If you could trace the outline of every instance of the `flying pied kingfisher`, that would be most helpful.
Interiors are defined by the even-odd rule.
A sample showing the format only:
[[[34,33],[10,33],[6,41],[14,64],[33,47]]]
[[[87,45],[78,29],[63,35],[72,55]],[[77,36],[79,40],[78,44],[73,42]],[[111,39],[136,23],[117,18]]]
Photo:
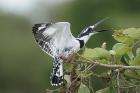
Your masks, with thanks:
[[[63,83],[63,60],[62,56],[66,58],[68,58],[70,54],[72,54],[79,51],[80,49],[80,48],[84,47],[87,42],[91,36],[97,33],[104,31],[105,30],[96,31],[95,28],[101,23],[106,19],[104,19],[91,26],[89,26],[82,30],[82,31],[78,36],[77,38],[74,37],[71,32],[70,27],[70,23],[68,22],[63,22],[49,23],[45,23],[35,24],[32,29],[32,34],[33,32],[36,41],[44,52],[51,56],[53,59],[53,70],[51,78],[51,85],[54,86],[62,85]]]

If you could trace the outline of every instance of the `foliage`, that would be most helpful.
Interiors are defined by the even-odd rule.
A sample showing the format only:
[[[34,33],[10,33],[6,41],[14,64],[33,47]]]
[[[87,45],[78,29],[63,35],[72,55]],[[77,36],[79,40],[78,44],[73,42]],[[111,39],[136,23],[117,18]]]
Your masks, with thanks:
[[[79,88],[78,93],[139,93],[140,91],[140,70],[131,69],[119,68],[112,68],[114,67],[109,68],[101,65],[99,64],[119,65],[126,66],[140,66],[140,28],[129,28],[127,29],[115,30],[112,36],[113,36],[116,41],[118,41],[112,48],[112,50],[108,50],[104,48],[105,47],[90,49],[92,48],[85,48],[83,53],[81,53],[77,59],[74,61],[79,63],[76,70],[77,72],[78,77],[81,78],[81,83]],[[68,85],[70,82],[70,80],[66,79]]]

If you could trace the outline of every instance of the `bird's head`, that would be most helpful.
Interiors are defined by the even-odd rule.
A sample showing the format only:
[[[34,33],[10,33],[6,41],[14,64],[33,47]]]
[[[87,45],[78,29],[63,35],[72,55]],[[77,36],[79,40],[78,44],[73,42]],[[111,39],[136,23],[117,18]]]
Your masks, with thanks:
[[[96,30],[97,27],[108,18],[105,18],[99,21],[93,25],[89,26],[84,29],[83,30],[79,35],[78,38],[81,38],[87,36],[92,36],[94,34],[105,31],[109,31],[107,30]]]

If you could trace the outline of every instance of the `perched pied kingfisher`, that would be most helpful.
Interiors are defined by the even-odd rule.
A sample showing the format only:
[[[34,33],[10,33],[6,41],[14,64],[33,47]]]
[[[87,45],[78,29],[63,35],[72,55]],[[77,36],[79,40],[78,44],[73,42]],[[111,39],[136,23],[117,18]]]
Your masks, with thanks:
[[[51,56],[53,59],[53,70],[51,78],[51,82],[52,86],[57,86],[63,84],[63,60],[62,55],[64,58],[68,58],[70,54],[72,54],[79,51],[80,49],[80,48],[84,47],[87,42],[91,36],[99,32],[101,32],[105,30],[95,31],[95,29],[96,27],[106,19],[104,19],[91,26],[89,26],[82,31],[77,38],[74,37],[71,32],[70,28],[70,24],[69,22],[65,22],[49,23],[45,23],[35,24],[32,29],[32,31],[34,35],[36,41],[44,52]]]

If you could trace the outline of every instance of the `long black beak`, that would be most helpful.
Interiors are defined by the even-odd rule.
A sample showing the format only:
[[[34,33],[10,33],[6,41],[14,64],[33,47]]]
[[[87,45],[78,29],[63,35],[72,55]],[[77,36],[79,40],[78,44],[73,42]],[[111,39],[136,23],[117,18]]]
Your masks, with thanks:
[[[96,31],[94,32],[100,32],[111,31],[109,30],[98,30]]]
[[[89,26],[91,27],[93,31],[98,32],[103,32],[108,31],[110,30],[95,30],[96,26],[97,27],[102,23],[108,19],[108,18],[109,17],[105,18],[99,21],[95,24],[93,26]]]
[[[94,30],[97,26],[98,28],[98,24],[99,25],[104,22],[104,21],[108,19],[108,18],[109,17],[105,18],[99,21],[95,24],[93,26],[89,26]],[[100,32],[100,31],[99,30],[99,32]]]

